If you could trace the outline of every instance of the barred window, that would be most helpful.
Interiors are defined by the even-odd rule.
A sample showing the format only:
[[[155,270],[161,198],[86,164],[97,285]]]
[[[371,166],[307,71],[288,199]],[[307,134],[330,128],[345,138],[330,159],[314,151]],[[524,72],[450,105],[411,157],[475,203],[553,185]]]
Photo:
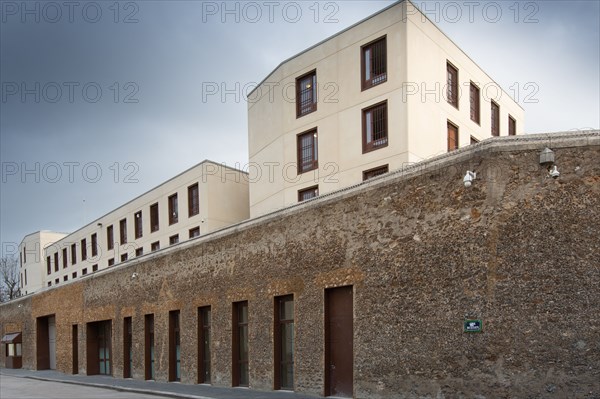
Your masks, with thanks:
[[[449,63],[447,63],[447,99],[448,103],[449,103],[457,108],[459,107],[458,94],[458,70],[453,66]]]
[[[298,201],[301,202],[318,196],[319,195],[318,190],[318,186],[315,186],[301,190],[298,191]]]
[[[313,71],[296,79],[296,98],[297,118],[301,117],[317,110],[316,74],[316,71]]]
[[[364,153],[384,147],[388,145],[388,131],[387,114],[387,102],[384,102],[363,110],[363,116],[362,120],[363,130],[363,153]]]
[[[387,173],[388,173],[389,169],[389,165],[385,165],[383,166],[382,166],[365,171],[363,171],[363,181],[367,180],[374,177]]]
[[[299,174],[318,168],[317,134],[317,130],[316,129],[303,133],[297,136],[298,175]]]
[[[386,38],[385,36],[361,47],[361,51],[362,55],[361,59],[362,81],[362,91],[387,81],[387,61]]]

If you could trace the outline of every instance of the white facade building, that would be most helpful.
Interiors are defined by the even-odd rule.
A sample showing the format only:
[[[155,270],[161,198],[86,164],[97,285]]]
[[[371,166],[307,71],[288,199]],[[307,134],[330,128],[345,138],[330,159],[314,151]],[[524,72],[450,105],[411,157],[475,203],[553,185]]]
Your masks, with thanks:
[[[523,133],[524,110],[437,27],[408,0],[394,4],[347,29],[284,61],[248,96],[249,144],[249,162],[261,169],[261,175],[250,179],[259,181],[250,185],[250,216],[255,217],[315,196],[353,185],[367,178],[494,136]]]
[[[111,267],[151,252],[197,237],[242,221],[249,217],[248,182],[247,173],[209,161],[204,161],[173,178],[70,234],[40,232],[26,236],[20,246],[21,253],[22,293],[31,293],[41,288],[56,286],[97,271]],[[32,255],[34,247],[41,251],[34,264]]]

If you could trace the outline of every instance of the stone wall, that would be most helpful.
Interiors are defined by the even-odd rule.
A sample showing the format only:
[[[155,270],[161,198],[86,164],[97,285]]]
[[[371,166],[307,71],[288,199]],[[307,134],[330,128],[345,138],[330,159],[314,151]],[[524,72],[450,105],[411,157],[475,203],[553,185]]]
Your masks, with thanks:
[[[134,378],[144,379],[144,314],[155,313],[157,380],[168,380],[168,311],[181,309],[182,383],[197,382],[197,307],[212,305],[213,385],[231,386],[232,302],[249,301],[250,387],[261,390],[273,390],[273,297],[294,293],[295,309],[295,390],[320,395],[324,394],[324,290],[330,287],[354,285],[354,394],[356,398],[600,398],[600,136],[599,132],[492,139],[342,191],[319,198],[132,261],[124,265],[0,306],[1,332],[23,331],[23,367],[36,369],[35,318],[55,313],[57,326],[57,369],[71,373],[71,325],[79,323],[79,372],[86,373],[85,322],[113,319],[113,376],[123,376],[123,317],[133,316]],[[561,177],[550,179],[546,168],[539,165],[539,151],[547,146],[554,150]],[[483,319],[483,333],[463,333],[464,319]],[[475,170],[478,178],[468,190],[461,181],[467,170]]]

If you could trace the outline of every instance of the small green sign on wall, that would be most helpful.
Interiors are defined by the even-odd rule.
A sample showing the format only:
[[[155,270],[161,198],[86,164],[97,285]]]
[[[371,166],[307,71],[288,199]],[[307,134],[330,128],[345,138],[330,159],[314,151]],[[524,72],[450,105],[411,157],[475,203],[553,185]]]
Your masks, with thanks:
[[[474,319],[470,320],[465,320],[463,326],[463,331],[469,333],[475,333],[482,332],[483,330],[483,324],[481,319]]]

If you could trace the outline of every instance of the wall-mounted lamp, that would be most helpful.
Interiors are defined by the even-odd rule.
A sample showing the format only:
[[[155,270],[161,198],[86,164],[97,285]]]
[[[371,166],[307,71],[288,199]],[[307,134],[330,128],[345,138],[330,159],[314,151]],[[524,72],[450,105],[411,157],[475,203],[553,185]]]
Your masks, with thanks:
[[[559,177],[560,176],[560,172],[558,170],[556,165],[553,165],[549,172],[549,176],[555,179]]]
[[[134,279],[138,277],[138,273],[136,272],[134,272],[131,276],[132,279]]]
[[[541,151],[540,155],[540,159],[539,162],[541,165],[550,164],[554,163],[555,155],[554,157],[554,152],[550,149],[546,147],[545,149]]]
[[[464,186],[468,188],[469,187],[472,185],[473,180],[477,179],[476,178],[476,172],[468,171],[467,171],[463,179]]]

